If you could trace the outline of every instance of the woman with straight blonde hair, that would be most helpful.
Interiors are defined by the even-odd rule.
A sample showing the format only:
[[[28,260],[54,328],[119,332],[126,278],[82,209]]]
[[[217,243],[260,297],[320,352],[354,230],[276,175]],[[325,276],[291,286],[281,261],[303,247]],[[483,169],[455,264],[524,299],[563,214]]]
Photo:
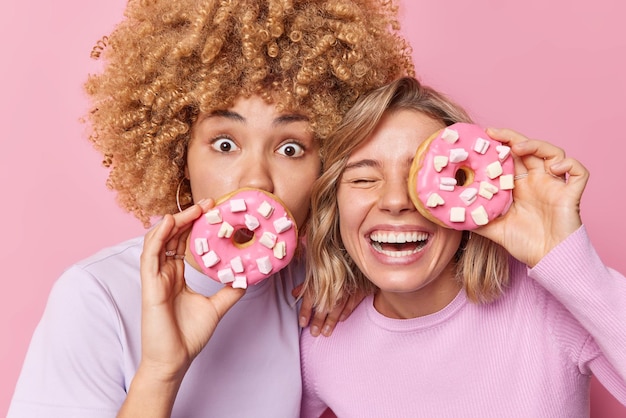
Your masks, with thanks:
[[[346,321],[339,323],[330,339],[315,339],[303,332],[301,343],[304,390],[302,417],[318,417],[328,407],[339,417],[589,417],[589,383],[593,374],[621,402],[626,404],[626,277],[604,266],[590,243],[579,213],[579,205],[589,174],[582,164],[547,142],[534,140],[508,129],[488,129],[486,133],[511,147],[517,177],[510,209],[502,216],[471,232],[444,228],[427,219],[415,208],[408,191],[409,173],[418,145],[437,131],[456,122],[471,122],[463,109],[439,93],[411,78],[402,78],[365,96],[350,110],[323,150],[324,173],[313,186],[312,215],[308,237],[310,257],[305,291],[312,293],[314,305],[321,309],[335,305],[345,292],[363,291],[370,293]]]

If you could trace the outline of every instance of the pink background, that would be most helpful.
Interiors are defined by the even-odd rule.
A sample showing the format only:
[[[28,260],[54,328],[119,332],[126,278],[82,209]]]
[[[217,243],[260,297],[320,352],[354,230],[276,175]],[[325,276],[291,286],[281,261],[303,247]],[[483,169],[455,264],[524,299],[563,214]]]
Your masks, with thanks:
[[[81,85],[87,74],[99,68],[88,56],[93,45],[121,16],[125,0],[89,1],[70,0],[25,2],[9,0],[0,13],[0,127],[0,178],[4,182],[0,217],[4,222],[0,257],[3,285],[0,294],[0,335],[4,335],[0,350],[0,414],[5,415],[31,334],[41,315],[52,283],[68,265],[102,247],[144,232],[139,222],[116,207],[114,194],[105,188],[106,171],[100,166],[100,158],[90,147],[79,119],[86,110]],[[624,120],[626,89],[626,31],[623,24],[626,8],[621,0],[572,1],[433,0],[420,2],[404,0],[402,11],[405,33],[411,41],[420,78],[464,104],[480,124],[511,128],[556,143],[587,166],[592,174],[582,205],[582,216],[605,263],[626,273],[623,245],[626,199],[616,193],[622,186],[626,136],[614,121]],[[596,383],[592,392],[592,417],[625,417],[626,411]]]

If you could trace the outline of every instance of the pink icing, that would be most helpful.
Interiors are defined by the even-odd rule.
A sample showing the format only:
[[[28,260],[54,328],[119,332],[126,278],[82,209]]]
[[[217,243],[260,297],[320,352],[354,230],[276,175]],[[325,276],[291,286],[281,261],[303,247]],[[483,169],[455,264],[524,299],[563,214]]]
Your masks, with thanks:
[[[189,248],[195,260],[205,274],[217,281],[229,284],[234,278],[233,287],[244,287],[255,284],[284,268],[291,260],[295,252],[297,241],[297,227],[287,211],[271,194],[255,189],[241,189],[194,222],[190,235]],[[219,231],[225,221],[235,230],[248,228],[245,221],[259,224],[253,231],[252,239],[243,245],[236,244],[234,240],[235,232],[229,237],[218,237]],[[231,204],[240,205],[243,201],[247,210],[234,212],[231,209]],[[272,209],[270,215],[259,213],[258,208],[262,206],[266,208],[268,204]],[[238,265],[236,257],[240,257],[243,272]],[[278,251],[284,243],[284,252]],[[213,210],[220,211],[217,217]],[[219,261],[212,265],[206,264],[213,264],[218,257]],[[263,238],[265,232],[270,234]]]
[[[442,138],[451,133],[453,138],[455,133],[443,129],[432,142],[423,158],[422,165],[417,174],[416,185],[417,196],[430,213],[448,227],[458,230],[471,230],[487,223],[506,211],[511,201],[514,166],[512,157],[503,144],[487,136],[484,130],[475,124],[457,123],[446,128],[458,133],[458,141],[451,143]],[[464,186],[455,185],[446,187],[442,190],[440,185],[443,179],[454,179],[457,171],[463,166],[474,172],[473,182]],[[503,174],[490,178],[487,167],[493,162],[500,162]],[[435,167],[435,155],[448,157],[448,163],[438,172]],[[470,188],[475,189],[477,193],[474,201],[463,200],[460,194]],[[492,190],[497,189],[489,199],[489,193],[478,194],[481,182],[487,182]],[[462,148],[468,155],[466,160],[461,162],[450,162],[452,149],[452,155],[461,154],[461,159],[464,153],[457,150]],[[464,212],[465,221],[451,221],[451,212]],[[481,206],[485,209],[484,216],[478,216],[478,225],[471,214],[476,210],[481,211]],[[478,138],[486,140],[478,149],[482,149],[484,155],[474,149]],[[434,207],[426,206],[429,199],[441,203]],[[432,193],[437,193],[444,203],[434,197]],[[501,179],[506,184],[505,189],[501,188]]]

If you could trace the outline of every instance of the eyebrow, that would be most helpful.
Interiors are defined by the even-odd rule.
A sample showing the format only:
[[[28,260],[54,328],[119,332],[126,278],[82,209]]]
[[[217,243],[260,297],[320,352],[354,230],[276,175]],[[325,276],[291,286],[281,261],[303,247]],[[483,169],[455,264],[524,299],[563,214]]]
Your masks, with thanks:
[[[354,169],[365,167],[379,167],[380,165],[379,161],[378,161],[371,159],[364,159],[351,163],[347,164],[344,169],[344,172]]]
[[[272,125],[276,126],[285,125],[292,123],[301,122],[308,122],[309,118],[303,115],[297,114],[287,114],[283,115],[280,115],[272,121]],[[212,117],[221,117],[229,119],[238,122],[245,122],[246,120],[243,116],[236,112],[229,110],[216,110],[207,115],[201,119],[205,120]]]
[[[349,170],[354,169],[365,167],[372,167],[377,168],[381,165],[378,160],[370,159],[363,159],[346,165],[343,171],[345,172]],[[407,163],[409,166],[413,164],[414,157],[412,157],[407,160]]]

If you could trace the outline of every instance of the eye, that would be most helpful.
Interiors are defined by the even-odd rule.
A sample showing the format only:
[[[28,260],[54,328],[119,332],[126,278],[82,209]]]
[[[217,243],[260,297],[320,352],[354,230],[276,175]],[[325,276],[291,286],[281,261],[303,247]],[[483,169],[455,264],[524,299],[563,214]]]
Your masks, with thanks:
[[[302,145],[295,142],[290,142],[280,146],[277,151],[279,154],[284,155],[288,157],[298,157],[302,156],[304,152],[304,148]]]
[[[211,144],[212,148],[217,151],[223,153],[228,153],[233,152],[239,149],[236,143],[232,139],[228,138],[222,138],[218,138],[214,140]]]

